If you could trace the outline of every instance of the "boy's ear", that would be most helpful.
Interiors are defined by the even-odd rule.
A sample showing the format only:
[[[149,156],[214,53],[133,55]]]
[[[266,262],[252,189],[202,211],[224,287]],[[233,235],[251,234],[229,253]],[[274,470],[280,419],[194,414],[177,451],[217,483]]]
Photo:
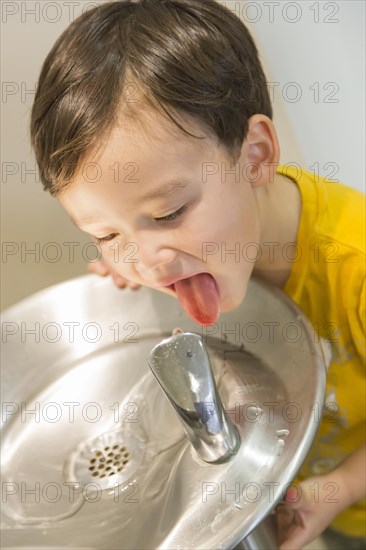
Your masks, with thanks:
[[[245,172],[246,176],[253,187],[263,186],[273,181],[276,168],[279,163],[280,153],[280,149],[277,134],[274,125],[270,118],[265,115],[257,114],[249,118],[249,127],[247,135],[243,143],[242,150],[242,158],[245,163]]]

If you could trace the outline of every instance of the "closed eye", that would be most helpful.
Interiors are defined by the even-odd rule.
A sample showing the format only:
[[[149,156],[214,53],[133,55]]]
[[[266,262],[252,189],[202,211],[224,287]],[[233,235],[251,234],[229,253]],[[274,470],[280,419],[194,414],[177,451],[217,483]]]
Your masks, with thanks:
[[[155,221],[160,222],[167,222],[174,221],[186,211],[188,207],[188,205],[185,205],[181,207],[181,208],[174,212],[166,216],[158,218],[155,218]]]
[[[94,237],[94,238],[98,244],[102,244],[109,241],[113,240],[117,235],[117,233],[113,233],[109,235],[108,235],[105,237],[97,238],[99,237]]]
[[[181,208],[174,212],[166,216],[158,218],[155,218],[156,221],[161,223],[174,221],[186,211],[189,205],[185,205],[181,207]],[[97,238],[99,237],[94,237],[94,238],[99,245],[112,240],[118,235],[117,233],[113,233],[111,234],[110,234],[105,237]]]

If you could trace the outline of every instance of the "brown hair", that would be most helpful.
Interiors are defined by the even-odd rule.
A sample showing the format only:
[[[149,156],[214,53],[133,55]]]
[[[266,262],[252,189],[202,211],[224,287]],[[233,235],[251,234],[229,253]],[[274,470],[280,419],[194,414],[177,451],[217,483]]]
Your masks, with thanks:
[[[104,141],[122,112],[131,117],[143,113],[143,106],[149,105],[169,118],[183,131],[192,136],[177,120],[181,114],[191,117],[219,140],[234,161],[248,130],[248,119],[258,112],[272,118],[272,109],[265,78],[254,42],[241,20],[225,7],[214,0],[124,0],[105,3],[88,11],[73,21],[58,39],[44,61],[31,114],[31,140],[44,188],[56,196],[69,185],[81,161]],[[137,89],[144,101],[133,102]]]

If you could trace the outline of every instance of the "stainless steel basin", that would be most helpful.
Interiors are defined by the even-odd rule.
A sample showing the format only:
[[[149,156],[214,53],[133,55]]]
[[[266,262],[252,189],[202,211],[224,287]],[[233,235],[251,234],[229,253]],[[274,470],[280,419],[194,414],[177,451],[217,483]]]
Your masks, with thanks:
[[[250,282],[246,299],[236,311],[221,315],[219,324],[203,328],[189,319],[172,297],[144,288],[136,292],[116,289],[109,280],[90,275],[41,291],[4,312],[2,322],[3,335],[2,354],[2,548],[148,549],[153,548],[233,548],[257,526],[283,496],[285,489],[295,476],[309,449],[319,426],[313,408],[323,409],[326,359],[324,349],[303,315],[282,292],[255,279]],[[148,368],[146,357],[150,350],[178,326],[183,330],[200,334],[204,339],[224,407],[240,433],[242,443],[236,456],[225,464],[207,464],[196,456],[171,405]]]

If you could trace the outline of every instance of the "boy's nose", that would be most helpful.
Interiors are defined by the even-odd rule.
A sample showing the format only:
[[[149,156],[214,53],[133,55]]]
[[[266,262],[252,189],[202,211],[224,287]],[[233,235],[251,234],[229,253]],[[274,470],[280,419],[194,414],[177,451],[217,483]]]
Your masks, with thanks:
[[[167,269],[161,269],[166,267],[175,261],[177,255],[174,250],[167,248],[158,250],[154,247],[145,246],[144,248],[140,247],[137,256],[138,261],[135,265],[135,269],[139,272],[141,276],[147,283],[154,284],[161,284],[168,276],[175,276],[171,273],[167,273]]]

